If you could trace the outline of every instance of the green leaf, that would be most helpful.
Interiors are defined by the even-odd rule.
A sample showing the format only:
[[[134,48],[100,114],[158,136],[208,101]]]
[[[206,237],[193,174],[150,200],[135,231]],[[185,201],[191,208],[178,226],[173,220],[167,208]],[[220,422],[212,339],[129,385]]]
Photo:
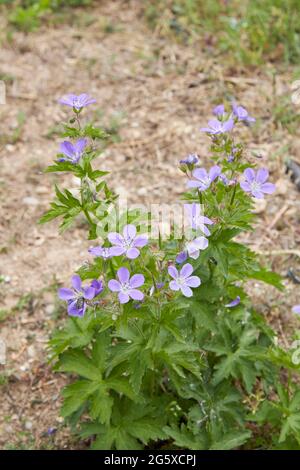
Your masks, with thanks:
[[[72,350],[62,354],[60,358],[59,367],[61,371],[74,373],[86,378],[97,381],[101,382],[101,372],[85,354],[81,351],[76,350]]]
[[[83,380],[79,380],[69,385],[63,390],[64,403],[61,409],[61,414],[63,417],[67,417],[72,414],[79,409],[94,392],[97,388],[97,384],[89,381]]]
[[[244,444],[251,436],[251,432],[249,431],[244,431],[240,430],[238,431],[229,433],[223,436],[220,440],[216,442],[211,445],[210,450],[228,450],[236,448]]]

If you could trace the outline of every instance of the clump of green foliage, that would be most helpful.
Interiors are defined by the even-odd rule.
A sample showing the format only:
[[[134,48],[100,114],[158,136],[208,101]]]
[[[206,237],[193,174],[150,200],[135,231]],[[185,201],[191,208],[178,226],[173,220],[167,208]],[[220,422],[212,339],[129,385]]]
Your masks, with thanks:
[[[235,117],[229,117],[222,106],[218,106],[218,119],[208,123],[215,128],[205,129],[211,139],[211,157],[215,165],[208,174],[198,164],[198,156],[192,155],[180,165],[190,189],[182,196],[185,203],[192,207],[201,206],[211,223],[209,232],[204,228],[192,230],[192,243],[205,233],[210,239],[199,238],[204,244],[195,254],[186,235],[175,236],[176,228],[175,222],[168,238],[149,236],[148,244],[130,254],[133,242],[128,230],[144,229],[145,219],[153,223],[150,212],[142,213],[128,207],[124,213],[118,205],[118,198],[109,188],[105,180],[107,172],[93,168],[95,158],[99,155],[97,143],[107,138],[106,133],[90,124],[81,122],[82,100],[89,104],[94,101],[84,94],[79,97],[68,95],[60,102],[69,105],[74,103],[74,115],[64,127],[63,137],[77,142],[63,142],[55,163],[48,168],[47,172],[68,172],[79,179],[80,187],[78,194],[56,187],[56,199],[40,222],[45,223],[57,218],[62,219],[61,229],[69,229],[80,214],[86,218],[90,240],[96,240],[101,233],[101,245],[89,250],[96,256],[83,265],[72,278],[73,290],[61,288],[58,295],[67,302],[69,317],[64,326],[54,334],[49,345],[56,370],[69,374],[73,381],[63,391],[64,401],[61,414],[83,438],[90,438],[94,449],[139,449],[156,446],[191,449],[232,449],[237,448],[300,449],[300,392],[297,376],[300,366],[300,340],[296,337],[291,349],[280,348],[276,334],[254,307],[246,289],[248,280],[260,281],[279,289],[283,288],[280,277],[261,265],[256,254],[235,238],[240,234],[253,230],[253,197],[262,197],[260,188],[269,194],[274,191],[273,185],[266,182],[267,170],[259,169],[264,181],[254,180],[254,164],[248,162],[243,144],[235,140],[233,126],[254,121],[242,107],[237,108]],[[129,271],[135,275],[135,287],[141,288],[129,295],[128,278],[121,284],[115,279]],[[182,269],[194,274],[188,281],[175,276],[183,253],[188,261]],[[117,214],[117,234],[108,230],[112,214]],[[111,251],[123,239],[121,252]],[[248,175],[248,184],[241,180],[241,174]],[[81,281],[91,282],[90,287],[82,287]]]
[[[58,12],[63,9],[68,7],[71,8],[90,5],[92,0],[0,0],[0,4],[6,5],[8,8],[8,21],[17,29],[28,32],[33,31],[39,27],[43,18],[47,17],[49,14]]]
[[[246,64],[261,64],[265,58],[282,60],[292,63],[298,63],[300,55],[300,17],[298,0],[248,0],[244,1],[234,0],[227,1],[213,0],[208,1],[204,0],[156,0],[146,1],[145,16],[152,27],[160,27],[164,32],[170,31],[178,38],[185,41],[193,40],[207,42],[211,48],[216,48],[217,52],[227,52]]]

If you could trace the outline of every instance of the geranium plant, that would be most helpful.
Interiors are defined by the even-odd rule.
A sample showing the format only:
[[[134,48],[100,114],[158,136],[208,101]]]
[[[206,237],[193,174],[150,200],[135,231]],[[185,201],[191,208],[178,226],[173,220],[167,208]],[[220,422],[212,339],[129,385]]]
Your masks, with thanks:
[[[187,192],[182,195],[183,227],[173,220],[168,238],[154,225],[157,221],[149,211],[143,212],[118,206],[118,196],[110,190],[105,180],[107,171],[93,168],[93,161],[100,154],[96,146],[108,136],[93,124],[81,122],[84,108],[94,102],[90,96],[84,94],[63,96],[61,103],[70,107],[73,114],[64,126],[63,139],[55,163],[48,168],[48,172],[69,172],[80,180],[79,194],[56,187],[56,199],[42,219],[42,223],[62,217],[61,230],[69,229],[76,218],[83,215],[86,219],[91,246],[88,261],[71,278],[71,287],[62,287],[57,294],[65,302],[68,318],[63,327],[54,333],[50,343],[55,370],[72,375],[71,383],[63,390],[62,415],[81,437],[90,439],[94,449],[136,449],[156,447],[194,449],[271,448],[300,448],[300,391],[294,378],[300,366],[292,358],[292,352],[282,349],[273,330],[253,307],[245,286],[251,278],[282,289],[280,276],[261,266],[255,253],[235,238],[243,232],[253,230],[253,201],[275,192],[275,187],[268,179],[268,169],[255,167],[245,156],[243,145],[235,140],[234,131],[237,125],[250,125],[254,120],[243,107],[235,104],[229,112],[222,104],[214,109],[215,118],[203,130],[211,140],[211,166],[207,169],[201,168],[198,155],[193,154],[180,161],[179,167],[186,181]],[[264,433],[266,425],[270,432]]]

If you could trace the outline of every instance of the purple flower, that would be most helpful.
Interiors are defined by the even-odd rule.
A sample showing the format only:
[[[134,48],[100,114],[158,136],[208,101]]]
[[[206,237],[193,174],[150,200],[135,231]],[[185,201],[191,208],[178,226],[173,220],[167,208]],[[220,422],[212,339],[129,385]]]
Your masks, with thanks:
[[[201,251],[205,250],[208,246],[208,241],[206,237],[200,236],[191,241],[186,244],[186,250],[190,258],[197,259],[199,256]]]
[[[69,161],[74,164],[78,163],[84,152],[84,150],[87,144],[87,140],[83,138],[80,138],[82,139],[78,139],[73,145],[71,142],[65,141],[60,144],[60,152],[64,154],[66,158],[60,158],[59,161]]]
[[[67,94],[62,97],[59,101],[60,104],[66,105],[71,107],[77,110],[78,111],[87,106],[96,102],[96,100],[92,98],[91,98],[88,94],[84,93],[79,95],[71,94]]]
[[[242,106],[236,105],[237,104],[232,104],[232,108],[234,117],[237,118],[238,121],[243,121],[247,123],[255,122],[256,120],[255,118],[251,117],[246,109]]]
[[[225,108],[223,104],[219,104],[221,105],[217,105],[213,110],[213,114],[219,117],[222,117],[225,113]]]
[[[190,204],[184,204],[184,209],[185,213],[187,216],[192,229],[195,230],[201,230],[206,236],[210,236],[210,232],[206,225],[212,225],[213,221],[207,217],[202,215],[201,205],[197,203],[194,203]]]
[[[202,168],[198,168],[194,170],[192,174],[195,179],[196,180],[191,180],[187,183],[189,188],[197,188],[201,191],[204,191],[209,188],[211,184],[221,173],[221,169],[218,165],[214,165],[209,171],[209,173],[207,173],[206,169]]]
[[[176,258],[176,262],[179,264],[180,264],[184,263],[187,259],[188,257],[188,253],[185,251],[183,251],[179,253]]]
[[[114,279],[109,281],[108,285],[109,289],[113,292],[119,292],[118,297],[121,304],[127,303],[130,299],[142,301],[144,297],[144,295],[140,290],[136,289],[144,284],[144,276],[141,274],[135,274],[130,279],[130,274],[127,268],[121,267],[117,272],[117,276],[119,280]]]
[[[104,289],[103,284],[103,282],[101,281],[96,280],[92,280],[91,285],[91,287],[95,289],[95,297],[99,295],[103,290]]]
[[[201,131],[206,132],[210,134],[217,135],[222,134],[228,132],[232,130],[234,126],[234,122],[232,118],[231,118],[226,121],[222,122],[217,119],[213,119],[208,122],[209,127],[200,129]]]
[[[48,428],[47,433],[48,436],[50,436],[54,435],[57,431],[57,429],[53,427],[49,427],[51,428]]]
[[[297,305],[293,307],[292,310],[293,313],[298,314],[300,315],[300,305]]]
[[[183,165],[192,166],[198,163],[199,162],[199,158],[197,154],[190,154],[184,159],[180,160],[180,162],[179,163]]]
[[[139,248],[144,247],[148,243],[148,239],[146,234],[136,235],[136,227],[133,225],[126,225],[123,230],[123,236],[115,232],[110,233],[108,236],[109,241],[115,246],[111,247],[111,252],[113,256],[119,256],[125,253],[128,259],[134,259],[138,257],[140,253]]]
[[[267,169],[259,169],[256,174],[252,168],[247,168],[244,172],[245,181],[240,183],[241,188],[246,192],[250,192],[253,197],[260,199],[264,198],[264,193],[268,194],[272,194],[276,189],[274,184],[266,182],[269,176],[269,173]]]
[[[67,301],[68,305],[68,314],[71,316],[83,317],[85,313],[87,306],[86,300],[91,300],[99,294],[103,289],[102,282],[95,280],[92,281],[91,285],[87,287],[83,287],[81,278],[77,275],[75,275],[71,278],[73,289],[63,288],[59,289],[58,294],[60,299]]]
[[[92,247],[87,251],[91,254],[97,257],[100,257],[106,260],[112,257],[113,255],[111,251],[112,250],[111,247],[104,247],[98,246],[96,247]]]
[[[186,261],[188,257],[195,259],[199,257],[201,251],[205,250],[208,246],[208,242],[207,238],[206,238],[202,236],[198,237],[193,240],[186,243],[184,251],[181,252],[177,255],[176,260],[177,264],[181,264]]]
[[[225,307],[230,308],[234,307],[240,304],[240,296],[237,296],[236,298],[229,303],[225,305]]]
[[[198,287],[201,283],[200,277],[196,276],[190,276],[193,272],[193,268],[191,264],[187,263],[181,268],[180,272],[173,266],[169,266],[168,270],[169,274],[173,279],[169,284],[171,290],[177,291],[180,290],[183,295],[190,298],[193,294],[191,287],[194,288]]]

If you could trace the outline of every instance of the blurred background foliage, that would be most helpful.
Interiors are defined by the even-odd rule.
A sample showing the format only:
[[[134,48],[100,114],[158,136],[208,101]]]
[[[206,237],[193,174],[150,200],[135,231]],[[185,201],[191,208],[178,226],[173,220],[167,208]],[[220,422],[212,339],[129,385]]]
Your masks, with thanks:
[[[234,55],[236,59],[246,64],[260,64],[267,58],[271,60],[283,60],[290,64],[299,62],[300,44],[300,0],[294,0],[194,0],[158,0],[146,1],[145,14],[150,27],[159,28],[183,41],[198,41],[200,37],[206,41],[206,46],[217,49],[219,53],[228,53]]]
[[[275,61],[279,60],[288,63],[298,63],[300,55],[300,0],[294,0],[149,0],[140,0],[143,7],[143,15],[148,25],[162,34],[173,36],[175,40],[187,43],[197,41],[201,41],[204,48],[214,49],[217,54],[229,54],[242,63],[256,65],[263,63],[266,59]],[[91,0],[0,0],[1,9],[5,11],[9,24],[17,29],[29,32],[38,28],[47,16],[69,8],[84,7],[92,7],[95,1]],[[120,2],[122,8],[126,8],[126,2]]]

